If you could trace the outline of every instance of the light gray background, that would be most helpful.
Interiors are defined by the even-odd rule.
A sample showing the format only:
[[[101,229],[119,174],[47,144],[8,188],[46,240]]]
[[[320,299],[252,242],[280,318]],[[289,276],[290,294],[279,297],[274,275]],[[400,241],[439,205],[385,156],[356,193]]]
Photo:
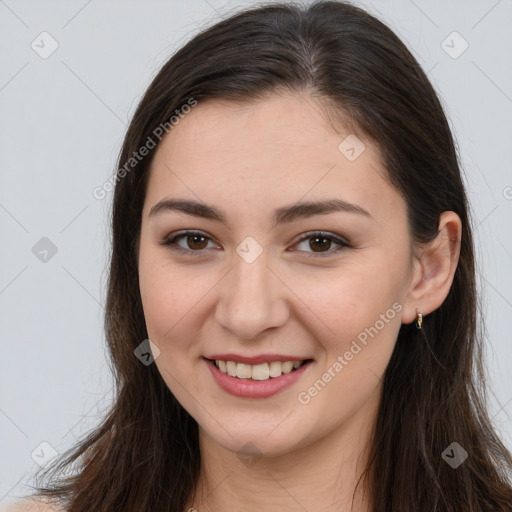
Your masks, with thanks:
[[[91,191],[112,176],[125,128],[145,88],[170,54],[203,27],[220,19],[235,8],[258,2],[227,2],[223,0],[151,1],[46,1],[0,0],[0,164],[1,174],[0,205],[1,247],[0,255],[1,361],[0,429],[1,433],[0,504],[26,494],[37,466],[37,453],[43,461],[51,451],[44,441],[60,453],[74,444],[77,436],[94,426],[111,399],[111,378],[106,361],[102,328],[109,235],[107,227],[110,192],[104,200],[95,200]],[[357,2],[391,26],[410,48],[428,74],[441,97],[458,143],[474,214],[479,267],[487,326],[487,362],[491,377],[490,402],[491,415],[507,446],[512,449],[512,355],[511,330],[512,304],[512,147],[512,0],[435,1],[407,0],[365,1]],[[59,43],[56,51],[45,60],[30,47],[33,40],[43,52],[39,34],[45,30]],[[31,250],[45,236],[57,247],[57,254],[42,263]],[[465,44],[453,31],[457,31],[470,46],[456,58]],[[44,40],[44,51],[50,50],[50,40]]]

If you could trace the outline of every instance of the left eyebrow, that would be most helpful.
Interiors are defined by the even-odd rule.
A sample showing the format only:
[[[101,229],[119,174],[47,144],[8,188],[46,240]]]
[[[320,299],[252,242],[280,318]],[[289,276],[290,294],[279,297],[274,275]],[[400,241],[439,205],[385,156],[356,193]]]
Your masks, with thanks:
[[[371,214],[366,210],[360,206],[340,199],[332,199],[330,200],[315,202],[301,202],[276,209],[273,216],[274,226],[284,223],[291,222],[297,219],[323,214],[327,214],[337,212],[341,212],[357,214],[372,218]]]
[[[298,219],[318,215],[339,212],[351,213],[373,218],[369,212],[360,206],[340,199],[331,199],[329,200],[314,202],[301,202],[279,208],[273,211],[273,220],[274,226],[281,224],[293,222]],[[200,202],[182,199],[164,199],[153,206],[150,211],[147,217],[151,217],[164,212],[171,211],[178,211],[193,216],[200,217],[220,222],[226,225],[226,221],[227,217],[225,212],[213,206]]]

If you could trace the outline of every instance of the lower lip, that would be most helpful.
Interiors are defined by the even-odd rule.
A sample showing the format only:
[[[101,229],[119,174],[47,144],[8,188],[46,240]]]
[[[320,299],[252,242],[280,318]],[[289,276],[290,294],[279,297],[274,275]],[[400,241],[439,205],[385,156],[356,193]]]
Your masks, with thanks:
[[[266,398],[274,395],[293,385],[304,373],[313,361],[309,361],[294,371],[284,374],[279,377],[271,378],[263,381],[259,381],[250,379],[242,379],[234,377],[222,372],[216,365],[209,360],[204,359],[212,374],[218,386],[231,395],[244,398]]]

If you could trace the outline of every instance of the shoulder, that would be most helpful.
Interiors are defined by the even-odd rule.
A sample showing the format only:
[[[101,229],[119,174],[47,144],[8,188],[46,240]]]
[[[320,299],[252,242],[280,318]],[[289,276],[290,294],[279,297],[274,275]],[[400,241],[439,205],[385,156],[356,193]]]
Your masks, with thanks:
[[[56,504],[42,498],[24,498],[22,499],[7,505],[0,505],[0,512],[65,512],[63,508],[59,508]]]

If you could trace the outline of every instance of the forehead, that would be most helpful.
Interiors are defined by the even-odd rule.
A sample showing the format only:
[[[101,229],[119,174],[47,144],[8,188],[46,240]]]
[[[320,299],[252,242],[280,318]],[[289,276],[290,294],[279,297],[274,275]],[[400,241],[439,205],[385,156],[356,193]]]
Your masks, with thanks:
[[[225,152],[229,151],[231,155],[254,152],[261,156],[265,153],[279,154],[284,157],[283,150],[291,157],[296,154],[303,157],[313,153],[317,159],[320,152],[337,150],[338,143],[351,132],[341,125],[335,129],[327,120],[324,108],[312,97],[304,93],[269,95],[264,99],[250,102],[236,102],[223,99],[209,99],[202,101],[180,120],[160,146],[159,151],[175,151]]]
[[[226,100],[209,100],[199,103],[174,126],[158,147],[151,167],[146,198],[145,212],[157,201],[167,196],[188,197],[218,204],[233,203],[235,194],[237,202],[252,206],[287,203],[335,196],[351,202],[358,202],[367,210],[385,210],[401,199],[397,191],[388,184],[378,147],[362,135],[357,136],[342,126],[333,127],[329,122],[322,107],[310,95],[271,95],[265,99],[248,103],[231,102]],[[347,145],[355,149],[346,154]]]

